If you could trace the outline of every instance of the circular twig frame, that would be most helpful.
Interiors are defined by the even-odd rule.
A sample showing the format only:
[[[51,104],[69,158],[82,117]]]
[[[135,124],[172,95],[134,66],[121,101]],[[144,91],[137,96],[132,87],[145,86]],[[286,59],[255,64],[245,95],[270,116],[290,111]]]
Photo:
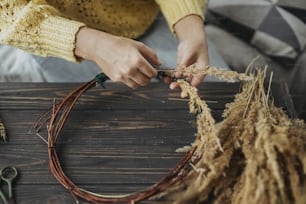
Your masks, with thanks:
[[[67,119],[73,108],[79,99],[84,93],[98,84],[103,85],[103,84],[107,78],[104,74],[100,74],[94,79],[80,86],[67,95],[60,103],[54,104],[49,113],[52,112],[48,127],[48,139],[47,139],[50,170],[55,177],[62,186],[69,190],[76,201],[80,198],[93,203],[134,203],[152,198],[166,191],[170,187],[182,182],[184,177],[193,168],[186,168],[186,165],[190,167],[194,166],[196,164],[200,157],[195,154],[197,147],[195,144],[167,175],[161,179],[154,185],[142,191],[124,195],[113,195],[111,196],[98,194],[78,187],[64,172],[60,161],[60,157],[55,148],[62,129],[67,120]],[[38,132],[42,125],[40,124],[46,122],[46,113],[37,122],[34,128]]]

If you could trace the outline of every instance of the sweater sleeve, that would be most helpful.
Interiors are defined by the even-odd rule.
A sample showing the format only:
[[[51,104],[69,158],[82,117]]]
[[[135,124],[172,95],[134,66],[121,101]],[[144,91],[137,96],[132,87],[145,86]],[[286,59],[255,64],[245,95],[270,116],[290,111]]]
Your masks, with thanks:
[[[206,0],[155,0],[160,7],[162,12],[165,17],[172,32],[174,32],[174,25],[180,20],[184,17],[192,14],[200,16],[204,21],[204,12],[206,5]]]
[[[82,23],[65,18],[60,16],[60,12],[50,5],[44,0],[1,0],[0,5],[0,43],[10,45],[24,50],[36,55],[45,56],[51,56],[63,58],[70,61],[76,61],[79,59],[74,55],[75,43],[75,38],[76,34],[81,27],[86,25]]]

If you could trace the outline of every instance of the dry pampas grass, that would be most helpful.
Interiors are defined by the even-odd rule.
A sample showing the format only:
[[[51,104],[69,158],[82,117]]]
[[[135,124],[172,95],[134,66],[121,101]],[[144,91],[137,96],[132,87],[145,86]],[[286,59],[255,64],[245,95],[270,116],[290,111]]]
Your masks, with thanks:
[[[224,204],[229,203],[238,204],[251,203],[271,204],[306,203],[304,193],[306,166],[306,127],[303,121],[290,119],[282,109],[275,106],[271,98],[264,88],[265,71],[259,70],[253,77],[240,75],[240,79],[247,79],[242,86],[242,91],[236,95],[234,102],[228,104],[223,114],[224,120],[219,123],[215,122],[206,103],[199,98],[196,88],[191,86],[185,80],[177,80],[183,91],[187,93],[190,99],[189,105],[191,112],[196,114],[198,127],[197,138],[192,146],[197,148],[193,156],[200,157],[197,163],[189,165],[191,169],[187,175],[174,185],[161,194],[175,203],[207,203]],[[208,68],[215,76],[220,76],[225,80],[229,73],[222,75],[222,71]]]

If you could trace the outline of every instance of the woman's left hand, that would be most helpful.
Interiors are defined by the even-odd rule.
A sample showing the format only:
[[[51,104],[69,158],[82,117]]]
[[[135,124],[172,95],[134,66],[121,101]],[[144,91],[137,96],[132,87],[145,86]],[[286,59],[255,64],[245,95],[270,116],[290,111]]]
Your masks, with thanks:
[[[206,39],[204,24],[202,18],[196,15],[189,15],[180,20],[174,27],[176,34],[180,42],[178,47],[177,58],[177,67],[182,67],[180,66],[186,67],[192,65],[199,68],[204,68],[209,65],[209,61],[207,44]],[[202,74],[199,74],[187,79],[193,86],[198,86],[203,80],[205,76]],[[179,84],[175,82],[171,82],[170,87],[172,89],[179,88]],[[176,77],[182,77],[180,73],[176,72]],[[182,97],[186,97],[184,93],[182,93]]]

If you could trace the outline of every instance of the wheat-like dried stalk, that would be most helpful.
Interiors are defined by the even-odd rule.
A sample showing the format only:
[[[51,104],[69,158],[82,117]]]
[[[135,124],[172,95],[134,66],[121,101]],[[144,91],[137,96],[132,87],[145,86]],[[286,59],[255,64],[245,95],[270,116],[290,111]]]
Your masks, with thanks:
[[[248,81],[253,79],[253,76],[249,75],[245,73],[239,73],[235,71],[228,70],[215,67],[211,66],[201,67],[199,67],[195,65],[192,65],[188,66],[181,66],[176,69],[177,70],[170,69],[162,70],[165,74],[165,75],[169,76],[173,78],[176,78],[176,74],[180,74],[182,78],[189,78],[196,75],[204,75],[215,76],[215,77],[228,82],[233,82],[237,81],[234,79],[238,79],[242,81]]]
[[[4,125],[2,121],[1,120],[0,118],[0,139],[2,139],[4,141],[8,140],[7,139],[6,130]]]
[[[243,84],[242,92],[236,95],[234,102],[227,105],[227,109],[224,112],[224,120],[218,124],[214,124],[212,117],[209,110],[205,110],[205,113],[198,120],[198,125],[205,124],[205,126],[199,128],[200,131],[197,140],[203,154],[202,158],[195,166],[193,172],[191,172],[183,179],[188,182],[184,192],[168,192],[174,199],[176,203],[193,203],[207,201],[209,195],[213,195],[214,203],[231,203],[235,204],[248,203],[257,203],[270,204],[303,202],[303,190],[305,185],[306,161],[306,136],[305,125],[302,121],[290,119],[281,108],[276,107],[265,92],[264,87],[265,71],[259,70],[255,77]],[[202,107],[203,102],[194,98],[194,92],[190,98],[193,107]],[[217,138],[221,147],[217,148],[216,143],[211,143]],[[180,82],[182,89],[189,89],[186,84]],[[229,76],[227,73],[219,76]],[[206,154],[210,155],[205,157]]]

